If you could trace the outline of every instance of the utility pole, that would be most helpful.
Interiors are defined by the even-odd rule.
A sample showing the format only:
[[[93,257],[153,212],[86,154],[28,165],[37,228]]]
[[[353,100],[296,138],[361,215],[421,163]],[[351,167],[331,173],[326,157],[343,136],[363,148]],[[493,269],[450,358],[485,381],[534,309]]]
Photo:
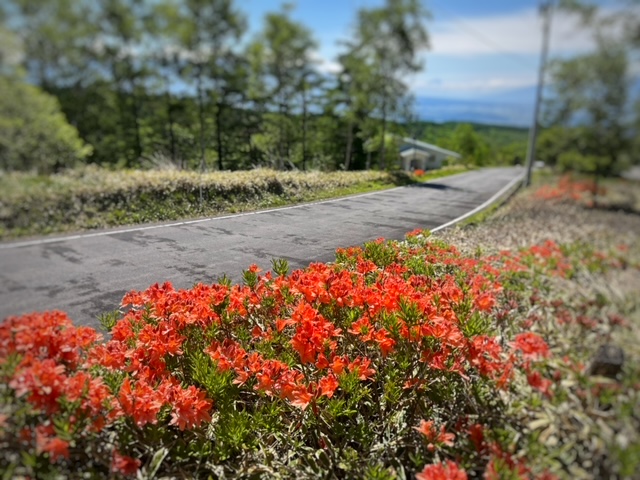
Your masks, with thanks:
[[[553,3],[553,0],[542,0],[540,6],[540,12],[543,17],[543,35],[536,93],[534,109],[534,114],[529,136],[529,141],[526,162],[526,174],[524,182],[524,186],[529,186],[531,183],[531,179],[533,164],[535,160],[536,144],[538,131],[540,102],[544,85],[544,78],[547,62]]]

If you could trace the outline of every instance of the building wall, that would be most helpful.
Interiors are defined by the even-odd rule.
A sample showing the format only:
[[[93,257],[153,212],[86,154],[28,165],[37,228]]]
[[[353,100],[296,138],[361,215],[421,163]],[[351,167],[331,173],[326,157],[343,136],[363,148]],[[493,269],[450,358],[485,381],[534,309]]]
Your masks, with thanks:
[[[425,152],[419,151],[415,153],[411,152],[403,152],[406,154],[401,154],[401,168],[406,171],[410,171],[418,169],[425,170],[430,170],[440,168],[445,157],[446,156],[432,153],[428,154]]]

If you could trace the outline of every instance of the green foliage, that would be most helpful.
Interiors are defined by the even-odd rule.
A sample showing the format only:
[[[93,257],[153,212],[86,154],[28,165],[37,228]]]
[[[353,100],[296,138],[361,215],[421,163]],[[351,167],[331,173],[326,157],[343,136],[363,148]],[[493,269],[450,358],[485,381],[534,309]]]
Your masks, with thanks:
[[[559,163],[562,168],[591,173],[597,177],[614,175],[622,171],[634,155],[631,151],[632,139],[638,134],[633,132],[629,107],[629,85],[630,73],[627,46],[616,39],[610,38],[605,31],[606,25],[594,25],[597,48],[594,52],[564,60],[556,59],[550,67],[554,95],[548,102],[546,116],[550,125],[554,127],[541,142],[547,150],[546,154]],[[588,14],[587,22],[595,22],[593,15]]]
[[[6,171],[29,170],[44,173],[50,173],[80,164],[93,150],[79,138],[76,129],[68,124],[55,97],[42,92],[39,88],[22,82],[18,79],[0,76],[0,168]]]
[[[280,172],[265,170],[256,170],[245,172],[219,172],[200,175],[196,173],[171,170],[159,171],[110,171],[91,166],[48,177],[20,173],[0,175],[1,206],[0,217],[0,236],[12,236],[37,233],[41,234],[72,229],[82,229],[193,217],[279,206],[293,203],[368,191],[416,182],[415,178],[403,173],[369,172],[335,172],[331,173],[309,172]],[[200,202],[200,190],[204,198]]]
[[[412,102],[406,77],[423,69],[420,53],[430,45],[424,21],[429,16],[419,0],[386,0],[378,6],[360,9],[350,39],[338,54],[339,73],[320,72],[312,53],[319,46],[306,26],[294,20],[291,5],[265,16],[263,29],[247,42],[247,18],[241,2],[230,0],[104,0],[49,0],[38,6],[25,0],[8,0],[2,35],[13,32],[5,44],[12,47],[0,50],[3,70],[23,67],[40,88],[57,98],[63,112],[85,142],[94,148],[86,161],[113,168],[160,168],[207,171],[248,169],[260,166],[279,169],[360,170],[376,166],[391,170],[398,166],[392,135],[405,136]],[[521,131],[475,125],[476,131],[490,146],[491,154],[480,146],[473,152],[474,163],[511,163],[521,155],[519,146],[513,145]],[[428,140],[438,145],[440,138]]]
[[[609,176],[621,173],[627,167],[626,163],[620,161],[613,163],[609,157],[584,154],[572,149],[572,150],[563,151],[558,157],[557,162],[558,169],[563,172],[572,171],[591,174],[604,174]]]
[[[443,139],[440,144],[444,147],[461,154],[463,163],[482,166],[488,163],[490,152],[489,146],[476,132],[471,124],[462,123],[458,125],[448,138]]]
[[[354,128],[358,128],[364,140],[378,137],[378,164],[380,169],[388,169],[387,158],[395,159],[392,152],[387,153],[386,137],[389,132],[389,119],[407,116],[408,87],[405,81],[406,75],[420,71],[423,67],[418,52],[429,46],[429,38],[423,22],[428,18],[428,13],[418,0],[387,0],[380,8],[360,9],[352,41],[347,43],[347,50],[340,58],[343,70],[340,77],[340,88],[346,96],[345,103],[347,111],[347,146],[344,168],[349,168]],[[367,160],[367,169],[370,165],[371,150],[369,149]],[[376,114],[377,120],[372,117],[372,112]]]
[[[575,149],[581,136],[576,128],[570,128],[559,126],[554,126],[542,130],[538,136],[536,147],[536,157],[547,165],[552,167],[558,164],[559,157],[564,152],[570,149]]]
[[[452,143],[456,146],[458,150],[464,157],[469,159],[473,164],[481,166],[486,164],[489,156],[489,147],[474,130],[472,126],[468,124],[461,124],[456,129],[452,137]]]
[[[495,150],[504,147],[517,143],[527,142],[528,136],[528,130],[525,128],[469,123],[478,135]],[[438,144],[438,142],[451,136],[458,126],[460,122],[450,122],[438,123],[423,121],[416,121],[415,126],[420,138],[429,143],[433,143]]]
[[[482,165],[504,165],[523,164],[526,154],[528,134],[527,129],[515,127],[488,125],[470,123],[462,124],[454,122],[437,123],[420,121],[415,123],[415,131],[419,132],[418,137],[424,141],[430,143],[459,152],[457,142],[469,147],[470,153],[466,160],[473,164],[477,164],[474,158],[478,158],[483,162]]]

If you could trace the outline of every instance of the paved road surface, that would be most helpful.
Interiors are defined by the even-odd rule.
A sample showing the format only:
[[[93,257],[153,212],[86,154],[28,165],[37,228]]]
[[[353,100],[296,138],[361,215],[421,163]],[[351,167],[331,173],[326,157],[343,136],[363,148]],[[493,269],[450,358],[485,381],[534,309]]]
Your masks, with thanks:
[[[265,270],[270,268],[271,258],[286,258],[292,268],[304,267],[312,261],[332,261],[335,248],[356,245],[375,238],[399,239],[414,228],[435,228],[478,206],[522,173],[521,168],[497,168],[471,172],[441,179],[422,185],[400,188],[338,200],[251,214],[215,218],[191,223],[115,230],[26,242],[0,243],[0,320],[10,315],[54,309],[66,311],[76,323],[97,326],[98,314],[116,309],[125,291],[143,289],[156,282],[170,281],[178,288],[187,288],[198,282],[214,282],[224,273],[237,282],[243,269],[255,262]]]

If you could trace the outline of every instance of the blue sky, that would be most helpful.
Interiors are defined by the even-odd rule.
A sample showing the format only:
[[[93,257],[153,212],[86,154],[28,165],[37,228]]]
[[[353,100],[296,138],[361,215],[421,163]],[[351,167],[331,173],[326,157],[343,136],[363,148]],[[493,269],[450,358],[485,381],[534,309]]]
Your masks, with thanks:
[[[424,52],[425,71],[407,80],[416,96],[451,100],[457,105],[483,103],[487,109],[494,103],[504,110],[505,104],[511,104],[516,118],[504,119],[509,123],[525,124],[529,121],[538,64],[541,39],[541,20],[537,12],[537,0],[425,0],[425,5],[433,17],[426,25],[431,38],[431,48]],[[383,0],[297,0],[292,16],[310,28],[319,44],[317,55],[323,70],[330,71],[336,68],[335,58],[340,49],[336,41],[349,36],[358,8],[382,5]],[[593,45],[588,33],[578,27],[576,20],[564,15],[555,15],[551,40],[551,54],[557,56],[569,56],[588,51]],[[280,9],[281,0],[241,0],[237,3],[249,16],[250,32],[256,32],[261,28],[263,15],[267,12]]]

